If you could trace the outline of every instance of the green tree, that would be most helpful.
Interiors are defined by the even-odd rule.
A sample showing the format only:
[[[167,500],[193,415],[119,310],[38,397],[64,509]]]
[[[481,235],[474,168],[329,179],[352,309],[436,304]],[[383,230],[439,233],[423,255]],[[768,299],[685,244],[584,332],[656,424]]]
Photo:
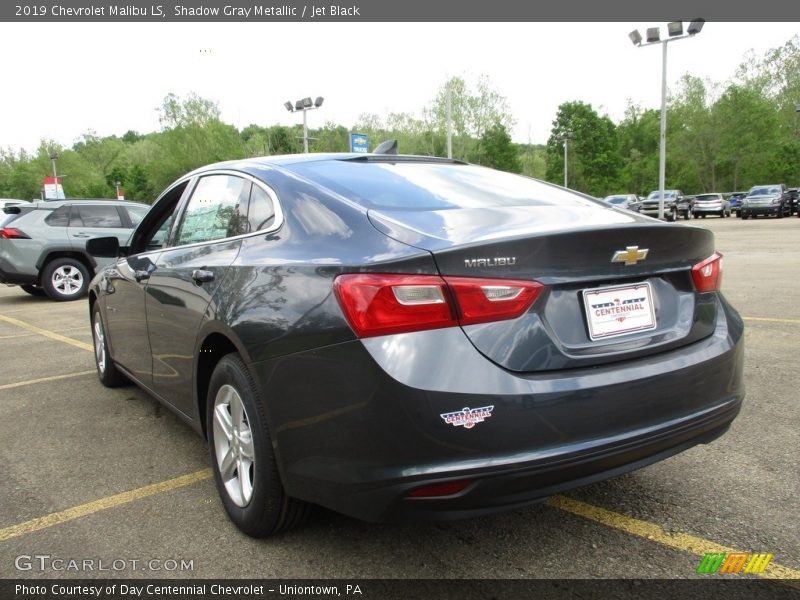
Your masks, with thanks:
[[[481,154],[483,158],[482,164],[494,168],[514,173],[522,173],[522,164],[516,146],[512,143],[511,138],[506,128],[501,124],[495,124],[494,126],[486,130],[480,140]]]
[[[568,164],[569,187],[596,196],[604,196],[619,187],[619,174],[621,163],[618,149],[615,124],[606,116],[599,116],[590,104],[576,101],[560,104],[547,145],[547,180],[554,182],[563,183],[564,158],[562,141],[567,133],[571,133],[568,151]]]

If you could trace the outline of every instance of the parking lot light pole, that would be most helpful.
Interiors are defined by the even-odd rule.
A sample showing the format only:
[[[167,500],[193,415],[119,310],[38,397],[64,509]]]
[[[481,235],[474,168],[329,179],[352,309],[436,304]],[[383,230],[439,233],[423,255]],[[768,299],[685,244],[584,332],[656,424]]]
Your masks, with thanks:
[[[637,29],[630,32],[629,37],[633,44],[640,47],[658,44],[662,44],[662,79],[659,157],[659,204],[658,219],[664,219],[664,211],[665,176],[666,166],[666,105],[667,83],[666,77],[667,67],[667,47],[669,42],[694,36],[702,30],[704,23],[704,19],[694,19],[690,24],[685,35],[683,33],[683,22],[670,22],[667,26],[669,38],[660,40],[660,29],[656,27],[648,28],[646,32],[646,43],[642,42],[643,38]]]
[[[284,107],[290,112],[297,112],[302,111],[303,117],[303,133],[304,153],[309,153],[308,142],[309,138],[308,137],[307,118],[306,114],[308,110],[319,108],[323,104],[324,98],[320,96],[316,98],[313,102],[311,98],[307,97],[297,101],[294,105],[290,101],[284,102]]]
[[[564,187],[568,189],[568,140],[573,138],[573,131],[567,131],[557,140],[563,142],[564,146]]]

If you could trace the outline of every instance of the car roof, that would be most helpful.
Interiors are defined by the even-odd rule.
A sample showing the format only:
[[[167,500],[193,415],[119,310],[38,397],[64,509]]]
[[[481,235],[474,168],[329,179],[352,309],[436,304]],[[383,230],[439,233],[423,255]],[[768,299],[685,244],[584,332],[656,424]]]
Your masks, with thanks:
[[[382,162],[396,163],[400,162],[413,163],[426,163],[464,165],[469,163],[457,160],[431,156],[370,154],[362,153],[309,153],[307,154],[277,155],[227,161],[207,165],[186,174],[183,179],[211,170],[222,170],[227,169],[251,173],[267,167],[288,167],[298,164],[318,162],[346,161],[375,163]]]

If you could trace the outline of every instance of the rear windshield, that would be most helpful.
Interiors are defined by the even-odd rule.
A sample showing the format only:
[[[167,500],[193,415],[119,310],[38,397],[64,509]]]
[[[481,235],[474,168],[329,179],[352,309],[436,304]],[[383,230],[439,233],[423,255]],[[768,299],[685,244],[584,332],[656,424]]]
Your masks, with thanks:
[[[3,211],[0,211],[0,228],[4,227],[6,226],[19,217],[31,210],[18,210],[16,211],[7,213]]]
[[[719,200],[721,199],[719,194],[702,194],[696,196],[695,199],[701,201],[715,200]]]
[[[456,208],[482,208],[527,205],[594,205],[597,204],[575,193],[532,179],[477,166],[413,162],[367,162],[335,160],[293,164],[289,169],[367,208],[390,210],[438,210]]]

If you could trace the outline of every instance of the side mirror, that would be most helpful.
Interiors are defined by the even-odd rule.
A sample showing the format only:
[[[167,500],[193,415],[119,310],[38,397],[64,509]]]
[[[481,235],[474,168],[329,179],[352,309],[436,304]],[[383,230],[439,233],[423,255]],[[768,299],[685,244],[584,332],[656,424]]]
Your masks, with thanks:
[[[118,258],[121,254],[123,255],[127,252],[127,247],[121,247],[118,238],[113,236],[88,239],[86,243],[86,247],[87,251],[91,256],[101,258]]]

